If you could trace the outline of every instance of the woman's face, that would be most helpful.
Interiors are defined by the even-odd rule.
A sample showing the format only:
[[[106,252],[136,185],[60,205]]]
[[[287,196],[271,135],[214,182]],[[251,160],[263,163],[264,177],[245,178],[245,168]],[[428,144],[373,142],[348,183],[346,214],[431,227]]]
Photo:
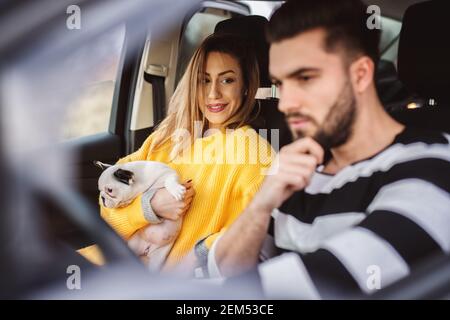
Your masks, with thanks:
[[[209,123],[209,128],[214,128],[218,129],[223,128],[223,124],[233,115],[242,104],[244,88],[242,73],[238,61],[229,54],[217,52],[210,52],[207,57],[205,70],[205,74],[200,75],[199,93],[199,102],[200,108]]]

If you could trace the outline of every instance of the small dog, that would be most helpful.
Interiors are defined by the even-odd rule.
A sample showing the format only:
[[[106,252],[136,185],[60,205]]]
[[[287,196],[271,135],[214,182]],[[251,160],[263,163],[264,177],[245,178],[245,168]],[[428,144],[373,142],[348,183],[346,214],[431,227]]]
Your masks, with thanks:
[[[136,161],[113,165],[109,165],[95,160],[94,163],[101,168],[103,171],[98,181],[98,186],[100,193],[100,198],[104,207],[109,208],[116,208],[125,207],[131,203],[136,197],[151,188],[157,189],[165,187],[170,194],[177,200],[182,200],[186,191],[185,187],[179,183],[177,173],[172,169],[163,163],[152,161]],[[145,227],[138,231],[129,239],[128,244],[133,251],[143,258],[144,261],[150,270],[155,271],[160,269],[172,247],[175,240],[181,230],[182,218],[175,220],[162,219],[161,223],[155,224]]]

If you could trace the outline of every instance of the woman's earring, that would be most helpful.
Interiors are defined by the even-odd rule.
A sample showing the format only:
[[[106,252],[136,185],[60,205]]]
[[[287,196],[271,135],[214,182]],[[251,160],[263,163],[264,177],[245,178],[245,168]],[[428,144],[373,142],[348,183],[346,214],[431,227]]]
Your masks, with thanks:
[[[245,90],[244,95],[247,96],[248,92],[248,90]]]

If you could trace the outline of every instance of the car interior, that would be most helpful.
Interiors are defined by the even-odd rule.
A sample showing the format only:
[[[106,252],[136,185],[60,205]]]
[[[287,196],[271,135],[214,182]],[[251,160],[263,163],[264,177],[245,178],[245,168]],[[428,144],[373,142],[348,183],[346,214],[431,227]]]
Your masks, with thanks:
[[[164,117],[167,104],[194,50],[204,38],[213,33],[230,33],[243,35],[256,50],[260,71],[260,88],[257,95],[252,126],[278,150],[293,140],[283,116],[276,106],[278,102],[276,88],[271,85],[268,70],[268,45],[263,32],[271,13],[281,1],[243,1],[213,0],[194,2],[185,8],[180,19],[172,19],[165,30],[155,33],[139,20],[127,19],[114,21],[114,27],[104,28],[85,42],[101,41],[105,34],[110,34],[117,53],[108,63],[115,66],[109,69],[110,79],[87,89],[90,95],[107,92],[106,109],[88,109],[83,116],[72,116],[84,125],[94,118],[103,118],[103,126],[96,131],[75,133],[69,138],[61,138],[57,148],[77,155],[67,159],[65,166],[74,174],[69,178],[72,192],[54,189],[46,191],[36,182],[25,188],[37,199],[32,207],[43,213],[42,217],[30,220],[21,232],[41,232],[34,240],[37,249],[41,243],[52,243],[52,253],[43,258],[30,255],[36,266],[36,272],[27,272],[29,267],[21,262],[23,257],[5,248],[0,269],[7,270],[8,277],[1,276],[9,290],[0,290],[2,296],[22,297],[48,286],[52,279],[67,276],[60,273],[56,275],[51,272],[69,261],[86,266],[91,264],[76,255],[76,250],[95,243],[99,244],[107,261],[113,265],[120,261],[126,261],[137,271],[133,276],[143,273],[138,260],[115,233],[99,216],[97,181],[102,172],[92,163],[97,160],[106,163],[114,163],[120,158],[136,150]],[[430,1],[407,0],[397,1],[378,0],[366,2],[381,7],[383,36],[380,49],[381,57],[376,73],[376,86],[381,100],[389,113],[400,122],[425,129],[450,132],[450,94],[448,88],[450,45],[445,41],[446,19],[445,1],[436,0]],[[450,260],[432,261],[424,266],[423,271],[413,274],[403,281],[378,293],[373,298],[435,298],[450,297]],[[7,204],[14,191],[24,187],[24,183],[5,167],[0,167],[4,177],[12,176],[11,181],[17,181],[11,186],[5,187],[5,178],[1,183],[8,191],[1,195],[0,201]],[[11,217],[3,217],[0,235],[5,238],[10,236]],[[15,10],[28,9],[29,3],[19,3],[3,10],[5,14]],[[48,30],[52,22],[41,24],[42,30]],[[430,283],[429,276],[434,276],[434,286],[419,284]],[[119,273],[114,269],[108,276],[116,277]],[[48,277],[42,277],[42,270],[47,270]],[[263,15],[257,11],[261,6],[265,10]],[[0,151],[0,163],[6,162]],[[30,276],[22,278],[22,272]],[[0,42],[0,53],[4,47]]]

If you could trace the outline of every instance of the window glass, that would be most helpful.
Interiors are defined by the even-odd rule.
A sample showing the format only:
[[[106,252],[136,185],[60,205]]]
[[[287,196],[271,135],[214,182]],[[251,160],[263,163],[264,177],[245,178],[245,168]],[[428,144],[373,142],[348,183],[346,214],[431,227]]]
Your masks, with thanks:
[[[62,140],[71,139],[108,131],[115,84],[118,74],[118,70],[121,53],[123,47],[125,30],[124,26],[120,26],[107,34],[103,35],[94,42],[89,43],[89,48],[84,47],[80,49],[85,51],[88,54],[98,54],[105,58],[93,68],[89,70],[88,81],[85,82],[76,98],[68,106],[63,123],[62,130]],[[81,53],[80,57],[76,63],[83,63]]]

